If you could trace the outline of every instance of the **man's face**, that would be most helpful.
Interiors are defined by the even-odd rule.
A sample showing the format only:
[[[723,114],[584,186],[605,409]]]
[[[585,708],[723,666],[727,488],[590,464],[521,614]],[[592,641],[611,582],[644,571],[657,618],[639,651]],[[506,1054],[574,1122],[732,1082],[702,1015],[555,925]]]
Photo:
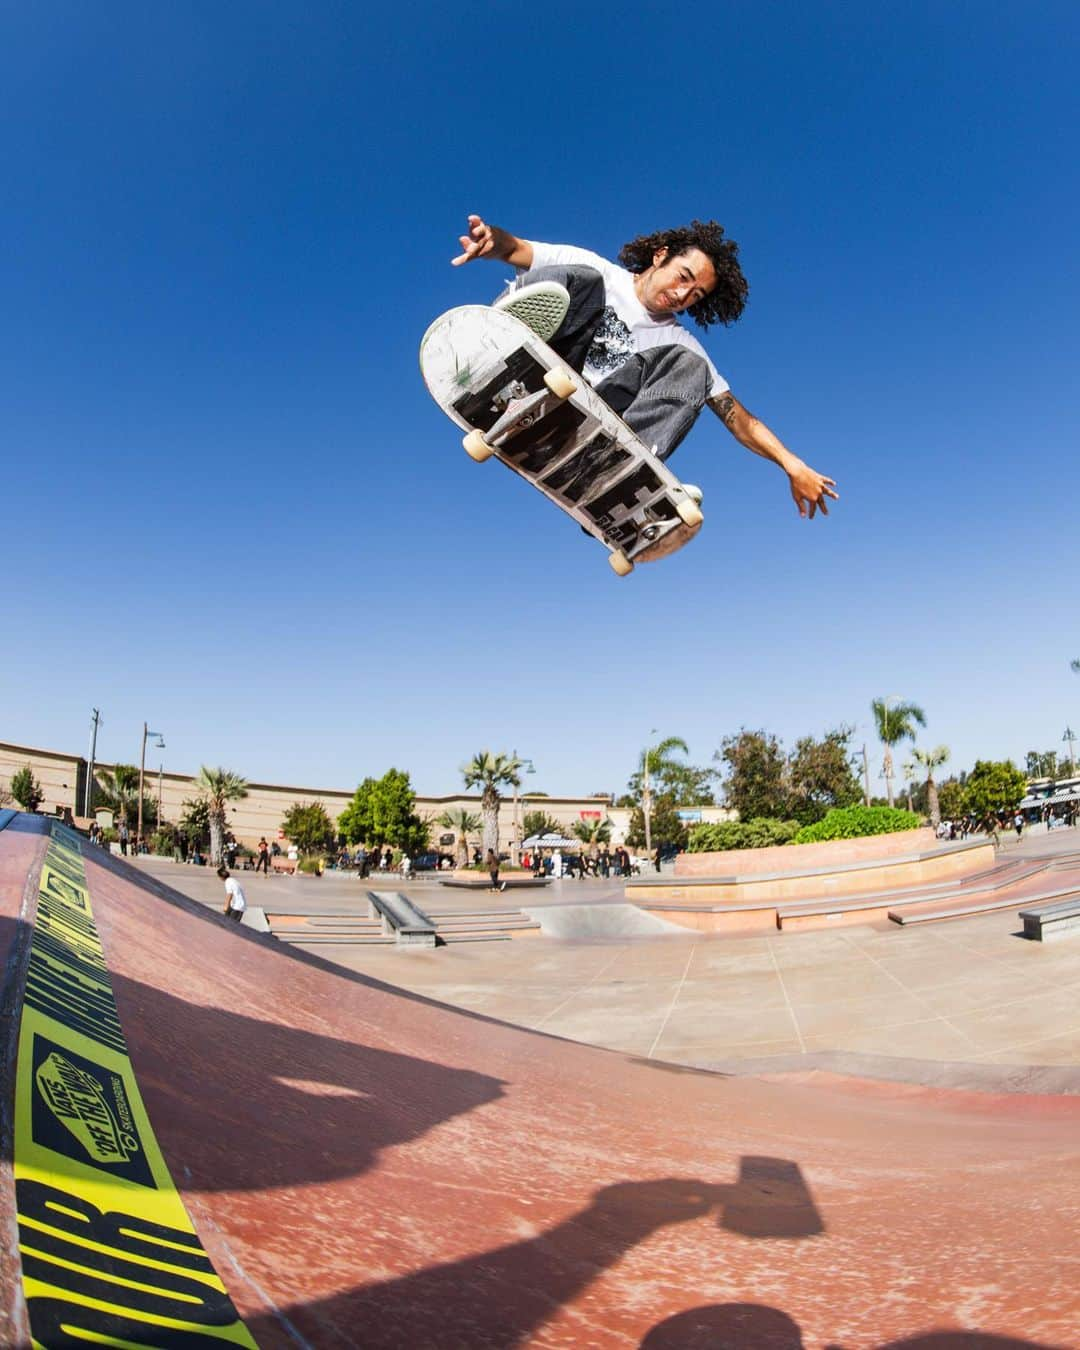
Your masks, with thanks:
[[[652,267],[642,274],[639,296],[646,309],[655,314],[670,314],[679,313],[697,303],[713,290],[717,282],[716,270],[708,256],[699,249],[694,248],[680,254],[670,256],[665,248],[654,253]]]

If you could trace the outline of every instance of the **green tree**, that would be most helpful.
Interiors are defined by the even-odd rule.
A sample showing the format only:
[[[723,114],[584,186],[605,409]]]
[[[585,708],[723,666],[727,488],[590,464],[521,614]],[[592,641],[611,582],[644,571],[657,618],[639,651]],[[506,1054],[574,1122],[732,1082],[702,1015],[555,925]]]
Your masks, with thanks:
[[[688,840],[686,824],[677,816],[678,808],[670,795],[664,794],[653,798],[650,836],[648,847],[653,848],[664,843],[684,848]],[[633,811],[626,839],[627,844],[633,847],[646,847],[645,818],[640,804]]]
[[[34,778],[31,764],[27,764],[12,775],[10,789],[11,795],[23,810],[29,812],[37,812],[42,800],[43,794],[40,782]]]
[[[948,760],[951,751],[944,744],[929,750],[913,749],[912,754],[914,761],[926,771],[926,788],[928,812],[932,826],[936,827],[940,824],[941,816],[939,793],[933,778],[933,771]]]
[[[890,807],[894,805],[892,782],[893,778],[893,748],[902,741],[915,739],[915,725],[926,727],[925,713],[917,704],[906,702],[893,702],[889,698],[873,700],[871,706],[878,738],[885,748],[883,759],[883,773],[886,783],[888,803]]]
[[[376,841],[374,835],[374,797],[376,780],[369,776],[359,784],[352,799],[339,815],[338,822],[339,831],[349,845],[382,843],[382,840]]]
[[[584,819],[574,822],[571,827],[571,833],[586,845],[591,856],[598,856],[600,844],[610,844],[612,827],[609,819],[603,817],[599,819]]]
[[[717,770],[685,763],[676,752],[689,753],[685,741],[678,737],[669,737],[648,750],[650,790],[656,795],[670,795],[681,808],[715,804],[715,785],[720,776]],[[618,804],[632,806],[641,800],[644,784],[644,764],[646,751],[642,751],[636,770],[628,782],[628,791]]]
[[[662,786],[664,778],[684,767],[681,760],[676,758],[676,753],[688,754],[688,746],[681,737],[669,736],[660,741],[657,745],[644,748],[639,759],[639,771],[645,847],[651,849],[652,800],[661,796],[674,798],[674,794]]]
[[[1010,761],[977,761],[966,780],[963,800],[965,812],[974,815],[979,822],[985,826],[995,823],[1000,815],[1013,813],[1026,792],[1027,777]]]
[[[352,800],[339,817],[338,830],[349,844],[382,845],[387,844],[411,853],[423,850],[427,845],[429,826],[415,813],[415,796],[408,773],[391,767],[380,779],[368,777],[359,785]]]
[[[496,753],[486,749],[481,751],[461,768],[466,788],[470,789],[479,787],[481,791],[481,812],[483,824],[482,850],[498,853],[498,811],[500,800],[499,788],[504,787],[520,786],[521,760],[504,752]]]
[[[856,804],[862,799],[862,792],[852,766],[850,742],[854,727],[842,726],[824,733],[820,740],[807,736],[799,739],[787,760],[786,771],[788,786],[786,809],[787,815],[805,825],[811,824],[825,816],[829,810]]]
[[[246,798],[248,794],[247,782],[240,776],[223,768],[209,768],[203,764],[195,781],[196,787],[207,802],[210,843],[210,865],[217,867],[222,864],[226,817],[228,803]]]
[[[191,847],[203,848],[208,846],[210,837],[209,804],[205,798],[187,799],[183,802],[178,827],[179,833],[185,837]]]
[[[960,819],[965,813],[964,800],[964,785],[958,778],[949,778],[938,785],[939,812],[942,818],[955,821]]]
[[[444,829],[453,830],[455,834],[455,863],[458,868],[467,867],[469,862],[469,836],[474,835],[480,830],[481,822],[480,816],[463,808],[445,811],[435,822]]]
[[[296,844],[299,853],[305,857],[324,857],[333,851],[336,841],[336,832],[332,820],[321,802],[308,803],[294,803],[284,817],[280,827],[286,837]]]
[[[523,833],[521,838],[526,839],[535,835],[549,833],[562,834],[563,826],[556,818],[545,812],[538,810],[525,812],[522,827]]]
[[[93,795],[104,806],[115,813],[118,823],[127,824],[138,815],[138,799],[139,772],[137,767],[123,764],[116,764],[112,769],[98,768],[96,775],[98,789]],[[144,795],[144,821],[148,798]]]
[[[1056,778],[1058,774],[1057,751],[1052,750],[1043,752],[1029,751],[1026,756],[1025,770],[1028,778],[1039,778],[1043,777]]]
[[[763,730],[749,731],[743,728],[738,735],[725,737],[714,758],[727,766],[725,795],[728,805],[737,811],[740,819],[769,818],[785,819],[788,813],[788,793],[785,781],[785,756],[779,739]]]

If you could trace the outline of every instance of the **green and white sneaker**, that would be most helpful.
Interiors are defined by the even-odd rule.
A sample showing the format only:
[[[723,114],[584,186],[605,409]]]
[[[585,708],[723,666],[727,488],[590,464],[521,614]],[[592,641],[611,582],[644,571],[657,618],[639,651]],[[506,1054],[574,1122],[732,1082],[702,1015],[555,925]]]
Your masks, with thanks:
[[[524,323],[544,342],[548,342],[562,324],[569,307],[569,293],[561,284],[549,281],[542,281],[523,286],[504,295],[494,302],[493,308],[510,314]]]

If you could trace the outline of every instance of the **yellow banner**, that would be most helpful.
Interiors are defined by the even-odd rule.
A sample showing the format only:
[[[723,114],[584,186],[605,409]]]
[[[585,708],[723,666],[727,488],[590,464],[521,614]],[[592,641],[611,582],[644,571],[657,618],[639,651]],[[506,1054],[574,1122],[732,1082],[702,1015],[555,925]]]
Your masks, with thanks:
[[[139,1092],[118,1017],[107,966],[90,905],[78,835],[54,825],[43,866],[20,1030],[16,1079],[15,1178],[23,1283],[34,1346],[51,1347],[85,1343],[131,1347],[255,1346],[201,1244],[164,1162]]]

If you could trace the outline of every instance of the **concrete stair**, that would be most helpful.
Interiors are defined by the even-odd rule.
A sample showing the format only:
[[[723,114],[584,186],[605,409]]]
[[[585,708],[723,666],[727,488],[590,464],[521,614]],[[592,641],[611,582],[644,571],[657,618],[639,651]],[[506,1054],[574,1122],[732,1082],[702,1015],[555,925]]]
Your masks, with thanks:
[[[294,945],[395,946],[395,938],[383,934],[380,920],[349,914],[302,914],[267,913],[271,934],[279,941]],[[540,924],[532,920],[520,910],[503,907],[458,911],[428,912],[435,925],[439,946],[468,942],[507,941],[515,937],[540,934]]]

